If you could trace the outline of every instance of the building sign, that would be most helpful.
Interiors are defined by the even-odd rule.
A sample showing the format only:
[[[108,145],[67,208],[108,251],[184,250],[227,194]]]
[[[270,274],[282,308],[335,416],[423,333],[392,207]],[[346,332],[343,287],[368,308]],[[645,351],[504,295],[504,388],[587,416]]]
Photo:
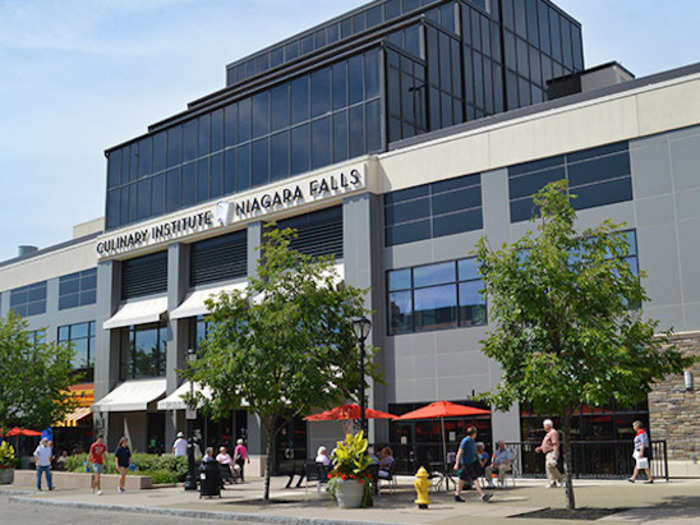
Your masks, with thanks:
[[[214,205],[210,209],[145,226],[110,237],[100,239],[96,245],[97,254],[100,259],[132,251],[149,246],[170,242],[215,228],[229,226],[235,223],[257,219],[274,213],[288,211],[297,207],[338,197],[367,187],[365,164],[353,168],[304,179],[263,191],[249,193],[238,198],[220,201]]]

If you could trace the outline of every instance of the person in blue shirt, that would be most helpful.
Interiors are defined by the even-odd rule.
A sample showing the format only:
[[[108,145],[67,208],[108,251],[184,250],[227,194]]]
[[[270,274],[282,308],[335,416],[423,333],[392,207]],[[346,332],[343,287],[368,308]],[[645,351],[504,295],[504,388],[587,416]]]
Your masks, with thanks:
[[[454,468],[458,473],[459,480],[456,485],[455,501],[462,502],[466,501],[460,496],[465,482],[470,483],[480,496],[482,501],[486,502],[491,499],[491,495],[484,492],[478,483],[478,479],[481,466],[475,450],[475,439],[477,435],[477,430],[473,425],[467,428],[465,439],[461,441],[455,462]]]

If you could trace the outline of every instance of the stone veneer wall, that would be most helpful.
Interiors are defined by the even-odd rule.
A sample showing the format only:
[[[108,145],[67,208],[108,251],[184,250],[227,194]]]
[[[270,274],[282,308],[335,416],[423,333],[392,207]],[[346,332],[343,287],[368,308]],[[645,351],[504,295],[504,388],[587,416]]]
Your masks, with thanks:
[[[696,362],[692,369],[695,384],[693,392],[686,392],[684,376],[669,376],[662,382],[655,385],[648,398],[651,435],[652,439],[663,439],[667,440],[668,460],[681,460],[700,459],[700,362]],[[692,355],[700,356],[700,332],[695,332],[675,335],[672,340],[678,349]]]

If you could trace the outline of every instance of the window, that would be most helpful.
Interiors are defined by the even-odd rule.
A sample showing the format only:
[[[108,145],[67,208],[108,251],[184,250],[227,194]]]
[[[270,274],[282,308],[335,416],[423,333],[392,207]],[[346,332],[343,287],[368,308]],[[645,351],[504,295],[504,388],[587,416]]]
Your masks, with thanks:
[[[46,313],[46,290],[47,282],[43,281],[11,290],[10,295],[10,308],[18,315],[24,317]]]
[[[79,380],[89,382],[94,381],[94,366],[96,349],[95,336],[95,321],[91,321],[72,325],[58,326],[57,341],[59,343],[72,342],[74,351],[73,368],[79,375]]]
[[[211,282],[233,279],[246,276],[247,272],[247,229],[233,233],[191,244],[190,285],[194,286]]]
[[[122,291],[121,298],[124,300],[142,296],[166,292],[167,288],[167,251],[163,251],[157,253],[129,260],[122,262]]]
[[[59,278],[59,310],[67,309],[96,303],[97,275],[96,268],[91,269],[63,276]]]
[[[297,237],[290,242],[290,248],[305,254],[314,256],[333,255],[337,258],[343,258],[343,232],[342,205],[284,220],[278,222],[278,229],[293,228],[297,231]]]
[[[572,201],[573,207],[578,210],[632,200],[631,168],[628,142],[624,141],[599,147],[515,165],[508,168],[511,222],[527,220],[536,215],[537,211],[531,197],[548,183],[568,178],[570,193],[577,196]]]
[[[483,225],[481,193],[481,174],[474,174],[433,183],[385,194],[385,245],[390,246],[481,229]]]
[[[166,322],[135,326],[121,330],[120,353],[120,380],[136,379],[165,376],[167,330]]]
[[[469,258],[409,268],[389,271],[387,275],[387,303],[389,335],[462,327],[485,325],[487,321],[486,301],[480,292],[484,287],[474,258]]]

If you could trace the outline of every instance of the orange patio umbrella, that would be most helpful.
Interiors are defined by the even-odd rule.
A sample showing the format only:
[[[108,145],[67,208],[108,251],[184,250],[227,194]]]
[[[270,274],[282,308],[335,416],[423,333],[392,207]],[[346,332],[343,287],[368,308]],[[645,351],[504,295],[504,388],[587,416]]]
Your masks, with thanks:
[[[331,421],[350,420],[361,419],[361,409],[359,405],[355,404],[344,404],[317,414],[306,416],[303,420],[310,421]],[[368,419],[396,419],[396,416],[385,412],[368,408],[365,408],[365,417]]]
[[[435,419],[439,418],[441,423],[441,430],[443,446],[443,461],[446,466],[446,443],[444,423],[444,418],[450,417],[489,415],[491,411],[457,404],[446,401],[438,401],[407,413],[395,419],[395,421],[430,419]]]
[[[19,436],[36,437],[41,436],[41,432],[36,431],[32,430],[15,427],[10,430],[6,433],[6,437]]]

